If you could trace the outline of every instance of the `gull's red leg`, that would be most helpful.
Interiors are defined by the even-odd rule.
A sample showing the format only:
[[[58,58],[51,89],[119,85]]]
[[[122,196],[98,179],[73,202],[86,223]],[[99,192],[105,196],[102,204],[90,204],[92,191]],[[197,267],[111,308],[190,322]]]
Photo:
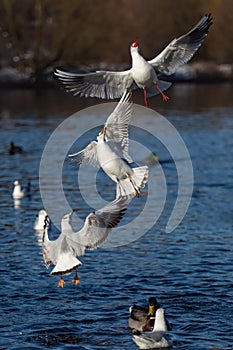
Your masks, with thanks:
[[[140,189],[136,188],[136,187],[132,179],[129,177],[129,179],[135,191],[135,196],[138,197],[140,196]]]
[[[146,96],[146,88],[143,89],[144,97],[144,102],[147,108],[148,106],[149,108],[149,104]]]
[[[168,96],[164,94],[162,90],[160,88],[158,84],[156,84],[156,87],[158,91],[159,91],[162,96],[163,101],[166,101],[170,98]]]

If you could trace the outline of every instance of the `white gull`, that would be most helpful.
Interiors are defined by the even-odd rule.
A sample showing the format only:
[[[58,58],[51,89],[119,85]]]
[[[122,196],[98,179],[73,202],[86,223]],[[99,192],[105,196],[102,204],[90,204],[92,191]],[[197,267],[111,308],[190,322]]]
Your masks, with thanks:
[[[29,181],[26,187],[22,187],[19,181],[17,180],[15,181],[14,182],[14,188],[12,193],[12,197],[17,200],[27,196],[30,196],[30,183]]]
[[[51,272],[51,275],[56,275],[61,276],[58,285],[60,287],[64,287],[65,282],[62,277],[64,275],[76,271],[73,281],[76,285],[80,283],[79,279],[77,275],[77,270],[82,264],[80,260],[76,257],[85,255],[85,250],[92,250],[101,246],[107,238],[112,228],[118,224],[124,215],[126,208],[126,200],[121,198],[115,200],[104,207],[88,215],[82,228],[77,232],[74,231],[72,226],[71,219],[73,212],[74,214],[75,209],[68,214],[64,215],[61,222],[61,232],[58,238],[52,241],[49,239],[48,232],[49,224],[47,220],[45,220],[45,228],[43,236],[43,254],[44,262],[48,268],[51,264],[56,265]]]
[[[140,332],[136,331],[133,335],[133,339],[135,343],[139,346],[140,349],[147,349],[164,348],[168,348],[172,346],[172,341],[168,333],[167,325],[165,316],[164,309],[160,308],[156,311],[154,327],[152,331],[150,332]]]
[[[140,194],[140,190],[144,187],[148,179],[148,166],[135,167],[131,166],[132,160],[128,153],[128,126],[132,113],[132,107],[131,92],[125,92],[114,110],[108,118],[102,130],[97,137],[97,141],[93,141],[84,149],[77,153],[68,155],[74,163],[78,165],[83,164],[88,164],[101,167],[104,171],[113,181],[117,183],[117,197],[121,196],[127,198],[131,198]]]
[[[171,83],[164,80],[173,73],[181,66],[189,61],[202,44],[207,35],[213,20],[211,14],[206,14],[201,19],[189,32],[171,41],[159,55],[148,61],[139,53],[139,44],[137,39],[130,47],[130,51],[132,60],[132,66],[129,70],[123,71],[99,71],[83,74],[67,72],[60,69],[56,69],[55,76],[65,89],[73,94],[88,97],[96,97],[106,99],[120,98],[126,89],[134,89],[141,88],[144,92],[144,100],[147,107],[148,105],[147,97],[161,93],[163,100],[167,100],[169,98],[162,92],[170,87]]]

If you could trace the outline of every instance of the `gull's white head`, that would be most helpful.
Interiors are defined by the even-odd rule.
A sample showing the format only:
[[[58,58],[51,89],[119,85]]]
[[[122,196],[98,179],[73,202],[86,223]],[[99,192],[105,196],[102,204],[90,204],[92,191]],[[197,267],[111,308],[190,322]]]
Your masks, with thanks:
[[[106,132],[106,128],[103,128],[97,137],[97,141],[104,140],[104,139]]]
[[[47,216],[47,212],[43,209],[39,211],[39,216],[42,217],[46,217]]]
[[[62,222],[70,222],[71,215],[72,215],[74,211],[72,210],[70,213],[66,214],[62,217]]]
[[[68,231],[71,227],[71,217],[74,212],[74,210],[71,210],[71,212],[67,214],[66,214],[62,217],[61,224],[61,230],[63,231],[68,229]]]
[[[34,228],[35,230],[39,230],[39,231],[44,229],[45,228],[45,224],[46,222],[48,228],[50,224],[50,220],[48,216],[46,211],[43,209],[42,210],[41,209],[37,215],[37,216],[36,220],[34,224]]]
[[[19,181],[17,180],[15,180],[14,183],[15,186],[19,185]]]
[[[138,38],[131,44],[130,49],[131,53],[138,52],[139,50],[139,42]]]

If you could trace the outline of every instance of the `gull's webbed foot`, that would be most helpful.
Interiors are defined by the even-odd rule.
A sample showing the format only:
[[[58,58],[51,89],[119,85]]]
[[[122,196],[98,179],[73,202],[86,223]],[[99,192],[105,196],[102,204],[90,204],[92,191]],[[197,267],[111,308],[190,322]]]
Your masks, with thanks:
[[[63,288],[64,288],[65,283],[66,283],[63,279],[62,277],[61,277],[58,283],[58,287]]]
[[[77,272],[76,273],[73,280],[71,281],[76,285],[80,284],[80,281],[78,277]]]

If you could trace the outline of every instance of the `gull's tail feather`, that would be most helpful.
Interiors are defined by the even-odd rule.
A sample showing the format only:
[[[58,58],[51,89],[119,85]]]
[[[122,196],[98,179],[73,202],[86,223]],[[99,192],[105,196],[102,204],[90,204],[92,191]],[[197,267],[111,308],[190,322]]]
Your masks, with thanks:
[[[121,197],[129,199],[136,196],[139,196],[140,192],[141,189],[144,188],[148,180],[148,167],[146,166],[141,166],[143,167],[138,167],[132,169],[134,173],[132,176],[125,179],[119,181],[117,185],[116,195],[116,199],[117,198]]]
[[[126,179],[121,180],[117,183],[116,192],[116,198],[122,197],[123,198],[129,199],[135,197],[135,190],[132,185],[129,179],[130,178],[126,178]]]
[[[51,270],[51,275],[61,275],[68,274],[78,269],[82,264],[78,259],[71,254],[69,254],[65,253],[60,255],[56,265],[52,271]]]
[[[148,167],[146,166],[140,166],[142,167],[133,168],[134,174],[133,179],[136,186],[141,189],[144,188],[148,180]]]
[[[154,84],[154,85],[146,89],[146,93],[147,97],[150,97],[158,94],[161,92],[156,88],[156,84]],[[160,90],[163,91],[167,90],[172,84],[172,83],[167,81],[159,80],[158,83]]]

